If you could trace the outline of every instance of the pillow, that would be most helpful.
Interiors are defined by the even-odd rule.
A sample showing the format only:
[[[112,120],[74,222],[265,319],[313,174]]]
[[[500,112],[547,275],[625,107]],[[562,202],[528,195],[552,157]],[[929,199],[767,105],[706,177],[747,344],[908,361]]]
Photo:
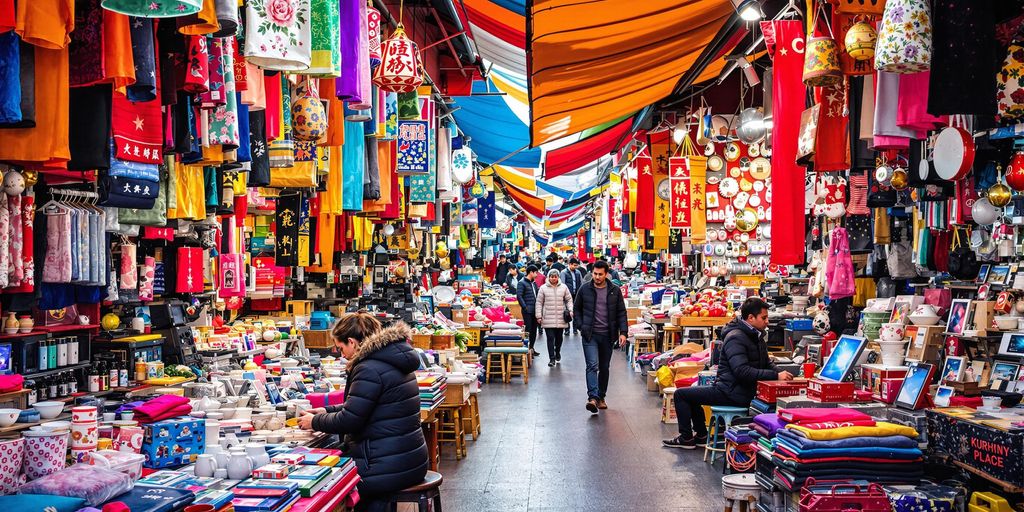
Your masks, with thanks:
[[[81,498],[49,495],[33,494],[20,494],[16,495],[0,496],[0,508],[14,510],[18,510],[21,512],[74,512],[85,506],[85,500]]]

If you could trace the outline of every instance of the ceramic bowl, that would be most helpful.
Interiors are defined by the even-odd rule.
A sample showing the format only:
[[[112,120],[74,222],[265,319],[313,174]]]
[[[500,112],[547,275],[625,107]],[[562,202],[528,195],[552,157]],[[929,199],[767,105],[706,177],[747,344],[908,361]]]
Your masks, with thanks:
[[[1018,324],[1018,317],[1002,316],[998,316],[994,319],[996,325],[998,329],[1003,331],[1012,330],[1016,329]]]
[[[53,419],[60,415],[66,405],[62,402],[48,401],[43,402],[38,402],[32,406],[39,412],[41,419]]]
[[[1002,398],[995,396],[983,396],[982,401],[985,407],[989,409],[998,409],[1001,405]]]
[[[0,409],[0,427],[7,427],[13,425],[18,419],[19,415],[22,411],[19,409]]]
[[[224,414],[218,411],[219,412],[209,412],[206,414],[206,418],[212,420],[220,420],[224,419]]]
[[[72,423],[68,421],[53,421],[51,422],[43,423],[37,427],[41,428],[43,430],[54,432],[70,432]]]
[[[929,326],[938,324],[940,320],[940,317],[936,315],[919,315],[915,314],[909,316],[910,321],[915,325],[925,326]]]
[[[223,419],[230,419],[234,417],[236,410],[237,409],[232,407],[230,408],[226,407],[222,407],[218,412],[223,415]]]

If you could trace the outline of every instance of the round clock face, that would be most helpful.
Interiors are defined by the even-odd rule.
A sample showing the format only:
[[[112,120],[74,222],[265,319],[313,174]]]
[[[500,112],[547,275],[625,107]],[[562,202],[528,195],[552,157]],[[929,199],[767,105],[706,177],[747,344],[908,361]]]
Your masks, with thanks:
[[[663,178],[657,185],[657,194],[661,199],[665,200],[669,200],[670,196],[670,188],[671,190],[670,182],[668,178]]]

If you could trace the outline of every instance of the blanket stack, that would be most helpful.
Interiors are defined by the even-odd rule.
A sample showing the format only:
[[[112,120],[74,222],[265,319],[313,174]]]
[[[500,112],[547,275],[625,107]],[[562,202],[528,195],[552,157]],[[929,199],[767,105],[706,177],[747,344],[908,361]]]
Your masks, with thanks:
[[[832,409],[785,409],[778,412],[778,420],[785,426],[775,430],[771,439],[772,459],[776,467],[774,477],[779,484],[791,490],[799,489],[809,477],[819,480],[854,479],[895,484],[918,484],[923,476],[923,458],[916,440],[918,434],[914,428],[885,422],[877,422],[864,413],[851,409],[836,408]]]

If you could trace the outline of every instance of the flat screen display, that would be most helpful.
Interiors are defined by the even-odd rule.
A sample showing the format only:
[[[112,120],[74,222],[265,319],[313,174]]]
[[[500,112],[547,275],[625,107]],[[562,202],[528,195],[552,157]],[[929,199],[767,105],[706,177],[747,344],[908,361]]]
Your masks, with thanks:
[[[841,382],[850,374],[858,360],[860,355],[867,343],[866,338],[857,336],[843,335],[839,339],[829,357],[824,364],[820,373],[819,377],[826,380]]]

